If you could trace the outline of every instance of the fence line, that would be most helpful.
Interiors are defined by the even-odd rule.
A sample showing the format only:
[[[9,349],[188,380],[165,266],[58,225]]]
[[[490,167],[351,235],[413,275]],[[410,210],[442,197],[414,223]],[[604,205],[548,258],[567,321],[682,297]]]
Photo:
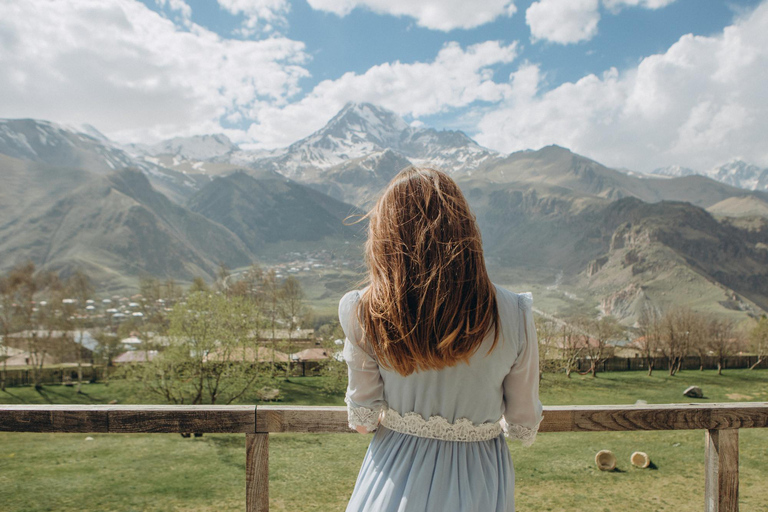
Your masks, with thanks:
[[[307,433],[349,433],[346,407],[286,406],[164,406],[43,405],[0,405],[0,431],[11,432],[145,433],[172,432],[246,433],[246,512],[268,512],[269,434],[284,432]],[[544,408],[544,417],[538,432],[601,432],[612,431],[705,429],[705,512],[738,512],[738,428],[768,428],[768,401],[718,404],[679,404],[622,406],[550,406]]]
[[[598,364],[598,370],[603,372],[610,371],[648,371],[648,361],[642,357],[611,357]],[[758,361],[758,357],[754,355],[734,355],[724,359],[723,369],[743,369],[752,367]],[[700,370],[702,360],[697,356],[686,356],[681,363],[681,370]],[[664,357],[653,357],[654,369],[664,371],[669,369],[669,360]],[[591,360],[587,358],[579,358],[574,365],[577,371],[588,371],[591,366]],[[703,361],[703,369],[717,369],[718,358],[711,356],[706,356]],[[765,358],[755,369],[768,369],[768,358]]]

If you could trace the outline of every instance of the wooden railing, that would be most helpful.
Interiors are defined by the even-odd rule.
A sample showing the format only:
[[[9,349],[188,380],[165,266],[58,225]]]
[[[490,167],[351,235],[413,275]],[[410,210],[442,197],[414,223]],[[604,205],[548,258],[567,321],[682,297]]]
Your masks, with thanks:
[[[268,512],[268,476],[269,434],[286,432],[303,433],[348,433],[346,408],[340,407],[286,406],[122,406],[35,405],[0,405],[0,431],[8,432],[145,433],[246,433],[246,512]],[[538,432],[586,432],[705,429],[705,512],[738,512],[738,433],[741,428],[768,428],[768,402],[750,403],[643,405],[639,406],[552,406],[544,408],[544,417]]]

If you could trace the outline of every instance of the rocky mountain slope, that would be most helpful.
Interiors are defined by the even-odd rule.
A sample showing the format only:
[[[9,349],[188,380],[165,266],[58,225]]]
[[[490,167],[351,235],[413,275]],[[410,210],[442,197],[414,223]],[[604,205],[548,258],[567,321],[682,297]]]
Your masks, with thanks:
[[[248,264],[252,257],[246,246],[226,228],[174,203],[153,188],[145,175],[141,171],[124,169],[105,175],[90,174],[81,185],[47,200],[35,209],[10,218],[3,216],[0,232],[0,252],[3,256],[0,266],[3,271],[15,263],[30,259],[41,267],[66,273],[77,267],[83,268],[101,288],[118,289],[142,273],[187,280],[197,275],[212,275],[220,261],[234,267]]]
[[[344,240],[361,240],[360,232],[365,226],[364,222],[353,226],[343,224],[344,218],[361,211],[352,206],[334,199],[327,195],[271,171],[265,171],[256,176],[239,171],[224,177],[216,178],[191,197],[187,204],[190,209],[224,226],[237,235],[254,255],[261,255],[267,245],[285,242],[297,242],[307,246],[324,239],[330,239],[342,244]]]

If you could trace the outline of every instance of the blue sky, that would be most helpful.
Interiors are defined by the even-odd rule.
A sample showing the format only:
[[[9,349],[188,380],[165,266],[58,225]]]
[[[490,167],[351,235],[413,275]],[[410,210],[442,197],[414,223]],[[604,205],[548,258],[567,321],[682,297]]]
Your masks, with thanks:
[[[70,124],[90,123],[118,141],[152,142],[166,137],[223,132],[248,149],[282,147],[318,129],[347,101],[370,101],[395,111],[407,120],[439,128],[462,129],[486,146],[505,152],[557,143],[613,166],[646,171],[665,165],[683,165],[700,170],[738,158],[768,167],[768,153],[761,141],[768,103],[755,84],[768,73],[768,1],[753,0],[474,0],[130,0],[33,0],[9,4],[0,28],[0,64],[10,72],[0,78],[0,117],[37,117]]]

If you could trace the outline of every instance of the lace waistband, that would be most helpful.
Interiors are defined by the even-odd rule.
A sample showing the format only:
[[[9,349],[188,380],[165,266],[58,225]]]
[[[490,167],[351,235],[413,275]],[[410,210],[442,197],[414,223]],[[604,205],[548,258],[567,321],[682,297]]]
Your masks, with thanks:
[[[402,415],[393,409],[388,408],[383,411],[380,423],[384,427],[401,433],[439,440],[469,442],[490,440],[499,436],[503,431],[501,424],[497,422],[487,422],[476,426],[472,421],[466,418],[461,418],[452,423],[442,416],[431,416],[427,421],[417,412],[409,412]]]

